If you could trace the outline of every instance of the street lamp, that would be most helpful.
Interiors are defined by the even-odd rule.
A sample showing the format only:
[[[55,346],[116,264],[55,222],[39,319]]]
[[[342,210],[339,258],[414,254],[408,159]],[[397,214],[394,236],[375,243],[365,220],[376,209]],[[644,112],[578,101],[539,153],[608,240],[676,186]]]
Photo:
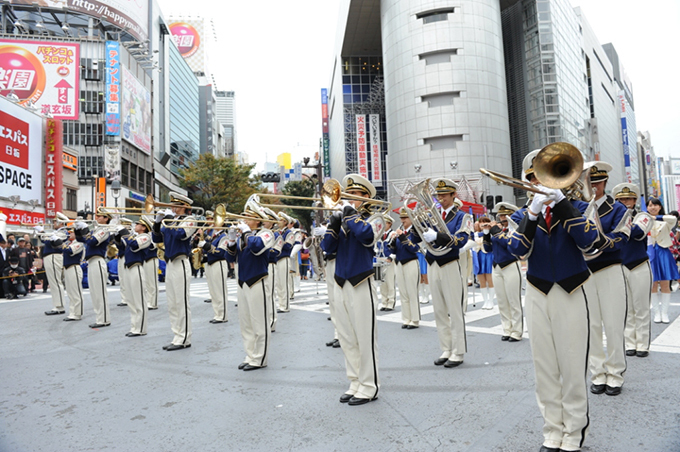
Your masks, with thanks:
[[[118,205],[118,199],[120,196],[121,188],[121,184],[119,180],[114,180],[111,185],[112,196],[114,197],[114,205],[117,209]]]

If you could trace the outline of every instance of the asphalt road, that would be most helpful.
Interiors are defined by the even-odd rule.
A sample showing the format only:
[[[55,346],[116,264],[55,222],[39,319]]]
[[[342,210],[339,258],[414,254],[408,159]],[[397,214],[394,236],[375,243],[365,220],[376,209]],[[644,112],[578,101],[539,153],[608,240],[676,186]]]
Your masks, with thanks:
[[[129,309],[115,306],[119,299],[119,287],[110,287],[112,326],[98,330],[87,328],[95,320],[87,290],[85,297],[85,316],[81,322],[62,322],[63,316],[45,316],[42,312],[51,308],[49,294],[31,294],[27,299],[0,302],[0,451],[22,452],[37,451],[448,451],[537,452],[542,442],[542,420],[535,400],[533,369],[528,338],[516,343],[501,342],[498,310],[485,311],[471,301],[466,319],[469,351],[462,366],[450,370],[432,365],[439,353],[431,303],[422,305],[422,328],[402,331],[399,310],[379,313],[379,369],[382,384],[378,401],[353,408],[337,401],[347,388],[342,351],[324,346],[332,337],[332,325],[327,319],[326,292],[324,284],[304,281],[289,313],[279,315],[277,331],[273,334],[268,368],[251,372],[236,370],[244,355],[235,303],[236,283],[229,281],[229,323],[211,325],[212,307],[202,300],[208,296],[206,279],[192,279],[193,340],[191,349],[169,352],[160,349],[172,339],[164,292],[160,298],[160,310],[149,312],[149,333],[146,337],[126,338],[130,325]],[[629,358],[622,395],[616,397],[590,395],[590,429],[584,452],[671,452],[680,450],[680,294],[672,293],[671,325],[652,324],[653,348],[648,358]]]

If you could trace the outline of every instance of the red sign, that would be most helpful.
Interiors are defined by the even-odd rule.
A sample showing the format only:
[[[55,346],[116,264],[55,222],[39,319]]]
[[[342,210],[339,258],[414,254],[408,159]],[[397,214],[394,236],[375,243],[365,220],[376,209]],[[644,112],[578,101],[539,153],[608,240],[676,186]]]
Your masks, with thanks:
[[[5,214],[7,217],[6,223],[18,225],[22,223],[34,223],[43,224],[45,221],[45,214],[15,209],[3,208],[0,209],[0,213]]]
[[[103,176],[97,179],[96,184],[96,192],[95,211],[100,207],[104,207],[106,204],[106,180]]]
[[[57,212],[62,212],[63,162],[63,125],[61,120],[47,119],[45,160],[46,166],[45,181],[46,195],[45,199],[46,217],[51,218],[55,217]]]
[[[357,145],[358,172],[362,177],[368,178],[368,162],[366,132],[366,115],[356,115],[356,123]]]
[[[29,124],[0,110],[0,162],[2,162],[26,169],[29,167],[29,147],[28,143],[29,131]]]

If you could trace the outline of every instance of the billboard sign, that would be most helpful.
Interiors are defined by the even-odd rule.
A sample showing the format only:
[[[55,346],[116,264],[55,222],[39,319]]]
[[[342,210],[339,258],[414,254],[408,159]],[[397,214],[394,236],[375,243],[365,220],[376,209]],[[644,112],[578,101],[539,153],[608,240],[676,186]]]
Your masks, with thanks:
[[[122,123],[122,138],[133,144],[148,154],[150,154],[151,146],[151,98],[150,93],[126,67],[122,66],[123,70],[123,92]]]
[[[121,179],[121,167],[120,144],[105,144],[104,149],[105,154],[104,163],[104,167],[106,179],[112,181]]]
[[[367,154],[366,129],[366,115],[356,115],[356,130],[357,148],[358,172],[362,177],[368,178],[368,167],[367,163],[368,159]]]
[[[62,8],[70,13],[75,12],[87,15],[110,22],[122,30],[126,28],[129,33],[140,40],[146,40],[148,37],[148,17],[150,2],[141,1],[119,0],[107,0],[103,1],[93,0],[40,0],[39,6],[54,8]],[[32,5],[36,4],[36,0],[9,0],[10,4],[21,5]]]
[[[121,84],[120,43],[116,41],[106,41],[106,82],[105,97],[106,107],[106,130],[105,134],[109,136],[120,136],[120,110]]]
[[[63,125],[61,121],[49,118],[47,124],[45,154],[45,213],[47,218],[54,218],[57,212],[62,212],[63,191]]]
[[[5,196],[16,195],[25,201],[37,198],[42,205],[43,197],[42,179],[43,118],[5,99],[0,98],[0,192]]]
[[[372,166],[371,164],[372,182],[377,185],[382,185],[383,180],[382,175],[381,148],[380,123],[380,116],[377,114],[370,114],[369,119],[370,155]]]
[[[205,63],[206,55],[204,36],[204,21],[201,17],[200,19],[177,19],[168,26],[173,39],[180,53],[190,67],[195,72],[207,72]]]
[[[323,169],[325,177],[330,177],[330,152],[329,125],[328,100],[327,89],[323,88],[321,91],[322,101],[322,126],[323,160]]]
[[[71,43],[0,39],[0,95],[7,96],[16,95],[20,104],[36,106],[43,114],[48,114],[57,119],[78,119],[79,107],[78,101],[80,73],[79,44]]]

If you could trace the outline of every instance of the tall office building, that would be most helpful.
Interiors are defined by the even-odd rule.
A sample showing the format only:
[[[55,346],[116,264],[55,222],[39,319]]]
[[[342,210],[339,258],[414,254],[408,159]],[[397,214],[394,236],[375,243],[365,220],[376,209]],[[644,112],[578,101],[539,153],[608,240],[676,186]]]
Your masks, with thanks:
[[[235,95],[234,91],[215,91],[215,112],[217,120],[223,127],[224,135],[224,146],[226,156],[233,156],[237,149],[236,145],[235,108]]]

